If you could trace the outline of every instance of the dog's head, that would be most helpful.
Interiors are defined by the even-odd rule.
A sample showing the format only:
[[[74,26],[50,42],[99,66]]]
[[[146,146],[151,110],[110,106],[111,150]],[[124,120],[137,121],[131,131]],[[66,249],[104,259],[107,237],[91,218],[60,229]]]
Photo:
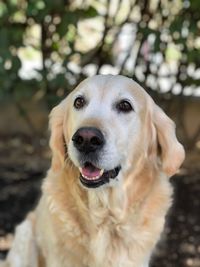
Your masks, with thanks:
[[[71,94],[56,107],[52,111],[50,115],[50,122],[51,132],[50,145],[53,153],[52,164],[52,171],[57,172],[64,168],[66,155],[80,171],[80,180],[83,185],[90,188],[94,188],[104,185],[112,185],[121,180],[124,173],[138,167],[137,164],[141,158],[145,158],[158,168],[169,176],[173,175],[179,168],[184,158],[184,151],[182,146],[176,139],[174,124],[158,106],[153,101],[147,93],[136,83],[130,79],[122,76],[99,75],[87,79],[80,84]]]

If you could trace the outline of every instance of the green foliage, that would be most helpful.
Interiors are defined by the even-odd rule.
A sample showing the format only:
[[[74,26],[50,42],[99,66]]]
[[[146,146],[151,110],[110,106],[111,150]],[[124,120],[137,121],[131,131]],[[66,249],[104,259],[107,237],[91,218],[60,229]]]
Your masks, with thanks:
[[[144,0],[138,1],[130,0],[130,5],[127,9],[121,0],[120,2],[106,0],[104,4],[97,1],[82,1],[82,6],[75,1],[59,0],[9,0],[0,2],[0,100],[8,96],[18,100],[22,97],[30,97],[40,91],[47,101],[50,107],[66,95],[86,74],[83,68],[89,64],[96,65],[96,73],[101,73],[103,66],[108,65],[117,69],[118,73],[127,75],[137,80],[151,92],[151,87],[148,82],[148,78],[154,76],[157,82],[154,89],[160,92],[159,83],[159,63],[155,63],[155,57],[161,54],[162,64],[167,62],[169,53],[176,60],[177,72],[170,74],[175,81],[170,88],[170,97],[173,97],[172,91],[174,85],[178,84],[182,86],[181,95],[183,93],[185,86],[191,85],[198,86],[199,82],[196,77],[191,75],[186,79],[181,79],[187,72],[189,67],[192,63],[197,71],[200,65],[200,46],[199,42],[200,18],[200,0],[158,1]],[[120,53],[116,52],[115,48],[121,45],[119,39],[120,35],[123,31],[123,27],[128,24],[134,26],[133,38],[124,59],[117,63]],[[33,59],[37,55],[42,66],[35,70],[36,76],[24,77],[20,73],[27,56],[25,50],[31,46],[35,52]],[[86,34],[82,39],[83,34],[79,29],[80,23],[97,17],[101,26],[93,29],[94,35],[94,42],[93,47],[84,46],[83,41],[93,37]],[[138,76],[136,69],[141,66],[143,70],[143,76]],[[75,69],[68,66],[70,62],[74,63]],[[174,44],[174,49],[169,50],[170,44]],[[130,64],[133,68],[127,67]]]
[[[60,0],[56,1],[52,0],[9,0],[5,3],[0,1],[0,91],[0,99],[8,98],[12,97],[16,99],[33,96],[38,90],[43,90],[44,94],[50,107],[61,98],[70,90],[72,86],[69,82],[66,73],[55,73],[54,70],[55,65],[58,61],[66,70],[66,63],[68,59],[74,53],[74,48],[77,25],[79,21],[97,16],[99,14],[94,7],[87,5],[82,8],[78,7],[74,7],[67,1]],[[25,78],[20,75],[20,70],[22,66],[23,57],[20,56],[20,49],[31,45],[42,56],[42,69],[37,71],[37,77],[31,78]],[[27,36],[35,24],[40,28],[40,34],[35,38],[39,40],[35,45],[35,41],[31,41]],[[71,77],[73,81],[77,79],[75,77]]]

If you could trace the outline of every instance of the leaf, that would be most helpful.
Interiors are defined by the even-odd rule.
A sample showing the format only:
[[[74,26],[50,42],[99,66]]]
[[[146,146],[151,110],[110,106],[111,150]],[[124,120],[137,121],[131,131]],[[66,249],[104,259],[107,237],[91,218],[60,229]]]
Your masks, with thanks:
[[[187,51],[187,56],[188,62],[193,63],[195,62],[196,63],[199,65],[200,63],[200,50],[194,49],[195,50],[191,50]]]
[[[7,7],[5,3],[1,2],[0,3],[0,19],[3,19],[1,18],[7,14]]]
[[[0,50],[3,50],[8,48],[9,44],[9,33],[7,29],[5,28],[0,28],[0,41],[1,39],[0,44]]]
[[[184,19],[182,16],[177,16],[173,22],[171,24],[169,28],[169,29],[171,33],[176,32],[180,32],[182,28]]]
[[[20,61],[19,57],[16,56],[12,58],[12,71],[17,72],[18,72],[21,67],[22,63],[21,65],[21,59]]]
[[[200,1],[198,0],[190,0],[190,6],[193,11],[197,11],[198,10],[199,12],[200,8]]]
[[[47,14],[48,16],[50,12],[48,4],[47,6],[43,0],[39,0],[33,1],[35,0],[30,0],[29,2],[28,0],[28,5],[26,11],[27,17],[29,17],[34,18],[34,19],[36,22],[41,23],[44,19]]]
[[[160,46],[161,42],[160,37],[160,32],[157,32],[155,35],[154,50],[156,52],[160,51]]]
[[[97,11],[94,7],[90,6],[88,8],[84,10],[80,10],[80,17],[85,19],[86,18],[93,18],[99,15]]]

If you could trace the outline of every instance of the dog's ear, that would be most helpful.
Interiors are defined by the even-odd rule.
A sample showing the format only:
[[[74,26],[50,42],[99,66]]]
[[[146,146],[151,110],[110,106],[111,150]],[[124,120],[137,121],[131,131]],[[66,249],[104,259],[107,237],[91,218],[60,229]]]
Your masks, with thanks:
[[[60,104],[53,108],[49,116],[49,125],[51,133],[50,138],[50,147],[52,151],[52,160],[51,167],[54,172],[61,170],[64,165],[65,151],[64,143],[63,126],[64,116],[65,100],[63,100]]]
[[[179,143],[176,137],[175,129],[175,125],[173,121],[167,116],[161,108],[159,108],[154,102],[153,107],[153,123],[155,127],[157,136],[158,144],[160,148],[162,169],[168,176],[172,176],[173,175],[177,172],[185,157],[185,154],[183,146]]]

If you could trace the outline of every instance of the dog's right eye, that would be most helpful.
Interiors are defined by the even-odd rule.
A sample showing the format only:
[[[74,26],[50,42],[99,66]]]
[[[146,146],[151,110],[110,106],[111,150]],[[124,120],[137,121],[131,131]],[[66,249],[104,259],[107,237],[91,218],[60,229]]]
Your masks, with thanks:
[[[118,103],[117,103],[116,107],[119,112],[128,113],[132,111],[133,110],[134,110],[132,106],[129,101],[125,100],[122,100]]]
[[[80,109],[84,107],[86,103],[85,98],[81,96],[80,96],[76,98],[74,102],[74,106],[76,109]]]

